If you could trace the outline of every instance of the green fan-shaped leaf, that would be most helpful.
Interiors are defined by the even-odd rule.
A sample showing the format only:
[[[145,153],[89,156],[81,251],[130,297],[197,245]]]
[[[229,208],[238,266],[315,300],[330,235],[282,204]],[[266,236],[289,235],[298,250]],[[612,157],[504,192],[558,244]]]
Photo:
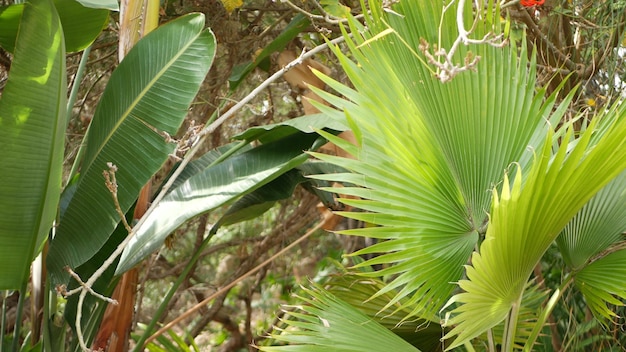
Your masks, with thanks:
[[[2,271],[0,278],[0,289],[20,289],[29,276],[30,263],[39,250],[51,227],[56,215],[60,195],[66,115],[66,82],[64,41],[59,18],[51,0],[36,0],[26,3],[21,21],[17,44],[7,83],[2,93],[0,104],[0,161],[2,168],[0,175],[0,265]]]
[[[602,126],[595,131],[596,119],[575,143],[567,143],[572,140],[573,130],[569,129],[556,153],[552,155],[552,137],[548,138],[541,151],[536,155],[534,163],[523,184],[522,173],[519,169],[511,186],[506,176],[500,195],[495,190],[488,231],[478,253],[474,253],[471,266],[466,267],[467,280],[460,280],[459,285],[465,292],[455,295],[451,301],[461,305],[452,311],[453,316],[449,324],[456,327],[445,337],[457,336],[451,347],[460,345],[499,323],[508,316],[515,317],[527,282],[533,269],[545,252],[568,222],[598,191],[626,168],[626,153],[622,152],[626,145],[626,110],[623,105],[618,103],[619,108],[610,111],[620,117],[607,119],[609,126]],[[600,134],[592,141],[593,133]]]
[[[623,238],[623,234],[626,229],[626,172],[623,172],[593,197],[568,224],[557,239],[557,243],[567,265],[574,270],[579,270],[594,256],[604,250],[612,244]]]
[[[265,347],[259,347],[261,351],[278,351],[337,352],[388,351],[402,352],[419,350],[383,326],[374,319],[366,315],[359,310],[329,292],[318,287],[310,289],[304,289],[305,296],[298,297],[307,304],[297,307],[300,312],[290,312],[288,318],[281,320],[290,327],[286,329],[279,329],[271,335],[273,339],[291,344],[287,346]]]
[[[346,99],[320,91],[315,91],[341,112],[319,105],[323,113],[345,119],[355,133],[360,146],[354,146],[335,138],[327,137],[353,155],[357,160],[318,155],[320,159],[348,168],[352,173],[316,176],[320,179],[353,184],[358,187],[344,187],[333,191],[352,197],[341,202],[368,211],[340,214],[379,226],[346,231],[342,234],[372,237],[387,240],[356,253],[380,255],[362,265],[389,264],[383,270],[369,275],[387,275],[395,279],[379,293],[398,292],[388,306],[401,302],[415,315],[434,315],[450,296],[481,234],[485,232],[492,189],[499,184],[503,173],[513,162],[533,159],[527,150],[539,148],[545,138],[546,120],[559,120],[564,108],[551,115],[556,93],[543,101],[543,92],[535,93],[535,73],[524,49],[520,52],[513,47],[497,48],[487,45],[460,46],[453,60],[463,66],[467,55],[481,56],[474,72],[467,70],[444,84],[433,75],[436,68],[421,51],[426,43],[449,49],[457,38],[451,33],[457,33],[456,11],[448,11],[442,16],[442,4],[430,1],[414,1],[395,4],[392,12],[381,11],[379,2],[371,3],[372,15],[367,17],[367,32],[356,21],[350,21],[351,38],[346,41],[355,63],[339,51],[334,51],[355,88],[351,89],[327,77],[321,78]],[[488,31],[479,23],[474,35],[481,38]],[[472,22],[471,11],[466,13],[467,24]]]
[[[119,221],[110,192],[104,185],[102,174],[109,162],[117,166],[118,197],[121,210],[125,213],[134,202],[141,188],[162,165],[176,145],[168,140],[168,135],[173,135],[182,123],[191,102],[210,67],[215,53],[215,38],[209,30],[204,30],[204,17],[201,13],[181,17],[158,28],[137,43],[113,73],[98,105],[88,135],[88,142],[76,191],[60,223],[57,234],[51,244],[48,259],[48,266],[54,283],[63,283],[67,277],[63,270],[65,266],[75,267],[83,263],[96,253],[107,240]]]
[[[69,52],[80,51],[92,43],[100,33],[105,26],[108,20],[109,11],[102,9],[90,8],[83,6],[75,0],[54,0],[54,4],[57,10],[62,26],[65,40],[66,50]],[[9,52],[13,52],[18,31],[19,22],[24,8],[24,4],[15,4],[0,8],[0,45]]]
[[[386,285],[383,281],[373,278],[365,278],[355,273],[348,272],[341,275],[334,275],[328,281],[324,282],[324,286],[329,292],[365,314],[422,351],[441,351],[444,346],[441,340],[444,330],[439,324],[438,319],[414,319],[410,321],[403,321],[403,318],[411,313],[408,309],[395,314],[393,307],[384,308],[388,302],[394,298],[393,292],[371,298]]]
[[[318,137],[314,134],[297,134],[278,141],[262,145],[245,152],[237,154],[215,165],[210,166],[190,178],[166,195],[138,230],[122,255],[116,273],[121,273],[131,268],[148,255],[162,246],[165,239],[168,235],[186,221],[200,214],[214,209],[247,194],[264,185],[306,160],[308,156],[303,152],[311,147]]]
[[[621,306],[625,305],[626,299],[626,265],[626,250],[622,249],[613,253],[607,255],[595,261],[578,272],[575,278],[575,284],[583,294],[588,305],[593,313],[601,322],[606,323],[606,319],[613,317],[617,314],[608,308],[606,304]]]

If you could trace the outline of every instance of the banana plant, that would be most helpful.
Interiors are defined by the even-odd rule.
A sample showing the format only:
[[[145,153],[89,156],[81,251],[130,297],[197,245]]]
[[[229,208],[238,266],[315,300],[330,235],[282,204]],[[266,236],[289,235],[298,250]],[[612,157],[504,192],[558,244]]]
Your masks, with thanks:
[[[0,278],[0,289],[20,289],[20,308],[27,293],[26,288],[31,262],[52,233],[47,261],[51,286],[67,283],[66,266],[76,269],[98,253],[111,236],[120,220],[117,207],[124,213],[135,201],[139,189],[161,166],[177,146],[169,136],[175,134],[211,65],[215,50],[215,40],[211,32],[204,27],[204,16],[198,13],[184,16],[161,27],[139,44],[118,67],[112,76],[89,129],[85,155],[78,175],[62,193],[63,150],[67,123],[67,90],[65,60],[66,45],[79,50],[95,39],[108,16],[108,10],[88,9],[73,1],[33,0],[19,6],[9,6],[2,14],[14,16],[1,24],[11,27],[18,19],[19,31],[6,33],[2,45],[13,51],[14,57],[9,77],[0,102],[2,161],[7,167],[0,177],[2,181],[0,233],[2,274]],[[55,4],[67,14],[85,14],[90,23],[85,29],[96,28],[64,37],[63,26],[71,27],[76,21],[63,22],[63,16],[57,13]],[[116,164],[120,171],[116,173],[119,185],[117,206],[111,193],[104,185],[102,173],[108,163]],[[50,350],[63,345],[63,331],[44,321],[44,349]],[[21,313],[18,314],[13,345],[15,351],[19,342]],[[57,213],[61,214],[57,227],[53,226]],[[46,307],[55,309],[54,298]],[[55,312],[45,311],[46,318],[50,318]],[[121,236],[112,236],[119,242]]]
[[[360,351],[381,343],[389,347],[380,350],[417,351],[417,345],[402,344],[408,337],[381,331],[387,318],[397,319],[397,326],[421,320],[441,325],[443,343],[427,350],[480,349],[511,351],[518,348],[532,351],[548,317],[567,289],[582,292],[592,312],[606,323],[614,314],[610,305],[623,305],[626,294],[624,250],[624,171],[626,167],[626,108],[620,101],[598,115],[586,128],[576,131],[572,122],[561,123],[573,95],[561,96],[536,87],[535,53],[528,51],[522,35],[519,42],[507,43],[502,35],[510,27],[500,19],[500,8],[492,1],[472,10],[472,2],[463,0],[444,6],[438,2],[401,2],[390,5],[371,0],[364,24],[351,19],[344,33],[350,54],[333,50],[354,87],[349,87],[322,75],[318,75],[342,97],[316,90],[333,107],[317,106],[322,112],[348,124],[357,138],[357,146],[320,131],[322,135],[346,150],[353,158],[313,154],[320,159],[350,171],[313,177],[353,185],[329,190],[343,195],[340,201],[363,211],[339,213],[373,225],[339,233],[374,238],[378,243],[355,253],[375,256],[354,268],[381,266],[380,270],[358,273],[365,279],[385,282],[369,297],[356,302],[334,294],[331,285],[303,290],[302,305],[283,322],[286,326],[272,334],[276,341],[290,346],[260,347],[267,351]],[[547,250],[556,243],[569,268],[559,287],[542,288],[533,273]],[[383,296],[386,302],[377,315],[364,316],[362,309]]]

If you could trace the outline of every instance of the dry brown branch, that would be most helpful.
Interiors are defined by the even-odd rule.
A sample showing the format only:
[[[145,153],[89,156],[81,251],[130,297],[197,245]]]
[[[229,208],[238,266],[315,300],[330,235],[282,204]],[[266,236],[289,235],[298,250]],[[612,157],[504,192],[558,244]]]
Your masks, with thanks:
[[[215,292],[204,300],[185,312],[169,323],[164,326],[146,340],[145,344],[147,344],[177,324],[181,321],[197,311],[213,300],[223,295],[240,282],[250,276],[255,274],[278,257],[284,254],[309,237],[324,225],[324,221],[320,221],[305,234],[263,262],[247,272]],[[246,262],[254,263],[257,258],[250,258],[250,257],[241,264],[240,268],[244,267]],[[266,245],[268,245],[268,249],[271,241],[269,240],[265,243],[260,244],[261,249]]]

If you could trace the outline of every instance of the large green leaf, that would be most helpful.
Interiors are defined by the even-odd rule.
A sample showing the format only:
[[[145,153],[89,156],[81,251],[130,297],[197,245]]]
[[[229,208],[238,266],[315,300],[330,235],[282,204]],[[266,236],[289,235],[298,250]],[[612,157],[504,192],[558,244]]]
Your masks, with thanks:
[[[393,292],[371,298],[386,285],[383,281],[373,278],[365,278],[355,273],[350,272],[339,275],[334,275],[329,280],[324,282],[324,286],[329,292],[365,314],[422,351],[441,351],[444,347],[441,338],[445,331],[439,324],[438,319],[416,319],[409,321],[402,321],[405,316],[412,312],[406,311],[399,314],[394,314],[394,307],[386,307],[388,302],[394,298]]]
[[[602,323],[606,323],[606,320],[615,316],[617,314],[607,307],[608,304],[618,306],[624,306],[626,301],[626,267],[626,250],[623,249],[618,251],[611,253],[595,261],[581,270],[575,277],[575,284],[583,294],[588,305],[592,312]]]
[[[623,238],[623,234],[626,230],[626,172],[623,172],[593,197],[567,225],[556,241],[567,265],[575,271],[581,269],[596,255],[617,241]]]
[[[88,142],[76,191],[62,219],[56,236],[51,243],[48,259],[48,267],[55,284],[66,282],[67,277],[63,267],[69,266],[74,268],[92,257],[104,244],[120,220],[115,208],[111,194],[105,186],[102,174],[109,162],[117,166],[118,197],[121,210],[125,213],[137,198],[139,191],[166,160],[176,146],[167,137],[175,133],[181,124],[189,106],[211,65],[215,50],[215,38],[209,30],[204,30],[204,14],[191,14],[172,21],[153,31],[134,46],[112,75],[96,110],[88,135]]]
[[[253,219],[261,215],[272,207],[277,201],[289,198],[293,193],[297,185],[307,180],[302,175],[297,169],[292,169],[279,176],[273,180],[252,192],[245,195],[233,204],[216,223],[211,231],[216,231],[218,227],[237,223],[243,221]]]
[[[28,278],[30,264],[50,230],[55,217],[60,194],[63,157],[64,135],[66,124],[66,82],[64,41],[59,19],[51,0],[36,0],[25,4],[12,67],[0,101],[0,161],[2,168],[0,175],[0,267],[2,271],[0,278],[0,289],[19,289]]]
[[[88,8],[83,6],[75,0],[54,0],[54,4],[57,10],[62,26],[65,40],[66,50],[69,52],[80,51],[92,43],[107,24],[109,11],[101,9]],[[13,52],[18,31],[19,22],[24,8],[24,4],[15,4],[0,8],[0,45],[9,52]]]
[[[271,336],[274,340],[289,343],[287,346],[259,347],[261,351],[287,351],[294,352],[298,351],[315,352],[351,352],[374,351],[414,352],[419,350],[361,311],[320,287],[315,287],[311,289],[304,289],[305,296],[298,296],[300,300],[305,301],[304,305],[296,307],[299,311],[290,312],[288,318],[281,320],[289,326],[285,329],[278,329]]]
[[[533,165],[523,182],[523,173],[519,168],[511,186],[506,175],[500,196],[495,190],[488,231],[479,253],[474,253],[471,266],[467,266],[467,279],[459,281],[459,286],[465,291],[453,297],[452,302],[460,303],[459,307],[453,310],[449,324],[455,327],[445,338],[456,337],[451,347],[460,345],[499,323],[508,316],[515,318],[527,282],[533,269],[564,227],[593,195],[626,168],[626,155],[623,151],[626,146],[626,108],[618,102],[619,109],[610,110],[614,114],[618,114],[619,118],[607,119],[610,124],[595,131],[595,121],[575,143],[569,143],[574,131],[569,129],[556,153],[552,155],[552,137],[548,138],[542,149],[538,151]],[[592,140],[593,133],[601,135]],[[515,325],[509,328],[515,331]]]
[[[546,121],[560,119],[564,108],[551,115],[556,93],[543,101],[543,91],[536,94],[534,65],[523,48],[520,53],[515,47],[496,48],[488,45],[459,46],[454,62],[462,65],[470,52],[481,57],[474,71],[463,72],[444,84],[432,75],[435,68],[420,51],[427,44],[449,49],[457,38],[456,11],[442,12],[442,3],[427,1],[399,2],[393,9],[396,13],[381,11],[379,2],[371,3],[372,15],[367,18],[367,32],[355,21],[350,22],[352,39],[345,40],[356,63],[339,51],[334,50],[355,89],[351,89],[328,78],[323,78],[326,83],[346,98],[340,98],[321,91],[316,92],[342,112],[319,106],[324,113],[348,120],[359,142],[359,147],[328,136],[358,160],[319,155],[321,159],[348,168],[353,174],[322,175],[320,179],[349,183],[359,187],[343,187],[334,191],[352,197],[341,202],[367,211],[340,214],[380,226],[345,231],[341,233],[387,240],[354,254],[379,254],[362,265],[391,264],[371,275],[383,275],[394,278],[379,294],[398,292],[389,305],[400,302],[414,314],[430,316],[438,311],[452,293],[481,234],[485,232],[492,189],[499,184],[503,173],[512,163],[525,160],[532,161],[532,153],[526,151],[540,146],[545,138]],[[488,31],[480,20],[473,35],[481,38]],[[468,24],[472,19],[469,11],[465,18]]]
[[[271,181],[287,171],[304,162],[308,157],[304,153],[319,137],[314,134],[296,134],[289,137],[257,147],[245,152],[237,154],[215,165],[211,165],[188,179],[165,196],[139,229],[123,253],[116,272],[118,274],[130,269],[149,254],[161,247],[166,237],[183,223],[200,214],[214,209],[249,193]]]

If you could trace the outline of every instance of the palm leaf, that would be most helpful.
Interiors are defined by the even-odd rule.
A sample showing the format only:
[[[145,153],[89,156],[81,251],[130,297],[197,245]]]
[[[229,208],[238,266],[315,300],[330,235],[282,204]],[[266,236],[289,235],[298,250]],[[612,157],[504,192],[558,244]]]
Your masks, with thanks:
[[[623,172],[593,197],[567,225],[556,241],[566,263],[571,269],[576,271],[582,269],[587,262],[594,256],[604,250],[612,244],[623,238],[623,233],[626,229],[626,172]]]
[[[64,140],[66,124],[66,93],[65,50],[62,30],[57,13],[51,1],[34,1],[25,4],[10,74],[0,101],[0,161],[4,170],[0,173],[0,251],[0,266],[2,270],[0,277],[0,289],[19,289],[28,278],[30,263],[39,250],[50,229],[55,218],[60,195]]]
[[[593,262],[578,272],[575,278],[575,283],[578,288],[583,294],[588,305],[593,313],[602,323],[606,324],[606,319],[616,316],[614,312],[607,307],[607,304],[619,306],[623,306],[626,299],[626,282],[623,277],[626,277],[626,250],[623,249],[607,255]]]
[[[444,347],[441,338],[445,330],[439,324],[438,319],[414,319],[410,321],[403,321],[403,318],[412,312],[404,311],[400,314],[394,314],[395,307],[385,308],[388,302],[394,298],[395,293],[391,292],[371,298],[386,285],[383,281],[373,278],[365,278],[353,272],[347,272],[339,275],[334,275],[324,282],[324,286],[329,292],[362,312],[422,351],[441,351]]]
[[[344,167],[353,173],[317,176],[317,178],[353,184],[358,187],[344,187],[334,192],[361,199],[341,199],[343,203],[369,211],[340,214],[380,226],[340,232],[344,234],[372,237],[387,240],[355,254],[377,253],[381,255],[362,265],[395,264],[371,275],[384,275],[395,279],[379,293],[398,292],[389,306],[402,301],[413,315],[433,315],[450,296],[479,238],[485,230],[492,189],[499,183],[503,172],[513,161],[533,159],[524,155],[525,150],[538,148],[545,138],[545,120],[559,120],[564,109],[550,116],[556,93],[542,103],[542,92],[535,93],[535,71],[528,69],[527,53],[511,47],[501,49],[486,45],[461,47],[454,59],[461,63],[470,50],[481,57],[476,72],[465,72],[444,84],[432,75],[434,69],[419,51],[424,42],[449,48],[456,38],[451,35],[457,31],[454,11],[442,12],[441,4],[426,2],[401,2],[393,8],[400,16],[381,11],[378,2],[372,6],[372,16],[367,18],[367,32],[357,22],[351,22],[352,40],[346,40],[357,65],[338,50],[334,50],[355,88],[351,89],[328,78],[323,78],[327,84],[344,96],[345,100],[320,91],[316,92],[343,113],[319,105],[322,112],[348,121],[358,139],[359,146],[353,146],[331,136],[325,136],[355,156],[357,160],[317,155],[321,159]],[[482,36],[486,31],[477,30],[476,36]],[[442,36],[438,37],[440,23]]]
[[[126,212],[136,199],[140,189],[161,166],[176,146],[167,140],[167,134],[174,135],[186,114],[187,109],[211,65],[215,50],[215,41],[211,32],[204,29],[204,15],[193,14],[178,18],[152,32],[134,46],[112,75],[96,110],[88,135],[88,142],[77,188],[62,219],[56,236],[51,243],[48,259],[48,267],[54,283],[63,283],[68,279],[63,267],[69,266],[74,268],[86,261],[102,247],[120,220],[113,203],[111,195],[103,183],[102,172],[108,169],[107,163],[111,162],[117,166],[118,195],[121,211]]]
[[[301,312],[291,312],[289,317],[283,320],[290,328],[271,334],[273,339],[291,344],[287,346],[259,347],[260,351],[266,351],[349,352],[374,351],[419,351],[419,350],[354,307],[330,293],[318,287],[310,289],[303,288],[306,297],[302,296],[297,297],[306,303],[298,308]]]
[[[522,172],[519,168],[511,186],[506,175],[500,195],[495,190],[488,231],[479,253],[474,253],[471,266],[467,267],[467,280],[460,280],[459,285],[465,292],[456,295],[450,301],[462,304],[452,312],[453,316],[448,323],[456,326],[445,338],[456,337],[450,348],[460,345],[499,323],[509,315],[514,319],[527,281],[534,267],[563,228],[593,195],[626,168],[626,154],[621,151],[626,144],[626,111],[623,106],[613,111],[619,115],[618,119],[609,120],[609,126],[601,126],[602,134],[591,142],[596,123],[592,123],[587,131],[574,143],[569,143],[574,131],[570,128],[556,154],[552,155],[552,137],[546,140],[522,186]],[[514,325],[509,330],[516,330]]]

